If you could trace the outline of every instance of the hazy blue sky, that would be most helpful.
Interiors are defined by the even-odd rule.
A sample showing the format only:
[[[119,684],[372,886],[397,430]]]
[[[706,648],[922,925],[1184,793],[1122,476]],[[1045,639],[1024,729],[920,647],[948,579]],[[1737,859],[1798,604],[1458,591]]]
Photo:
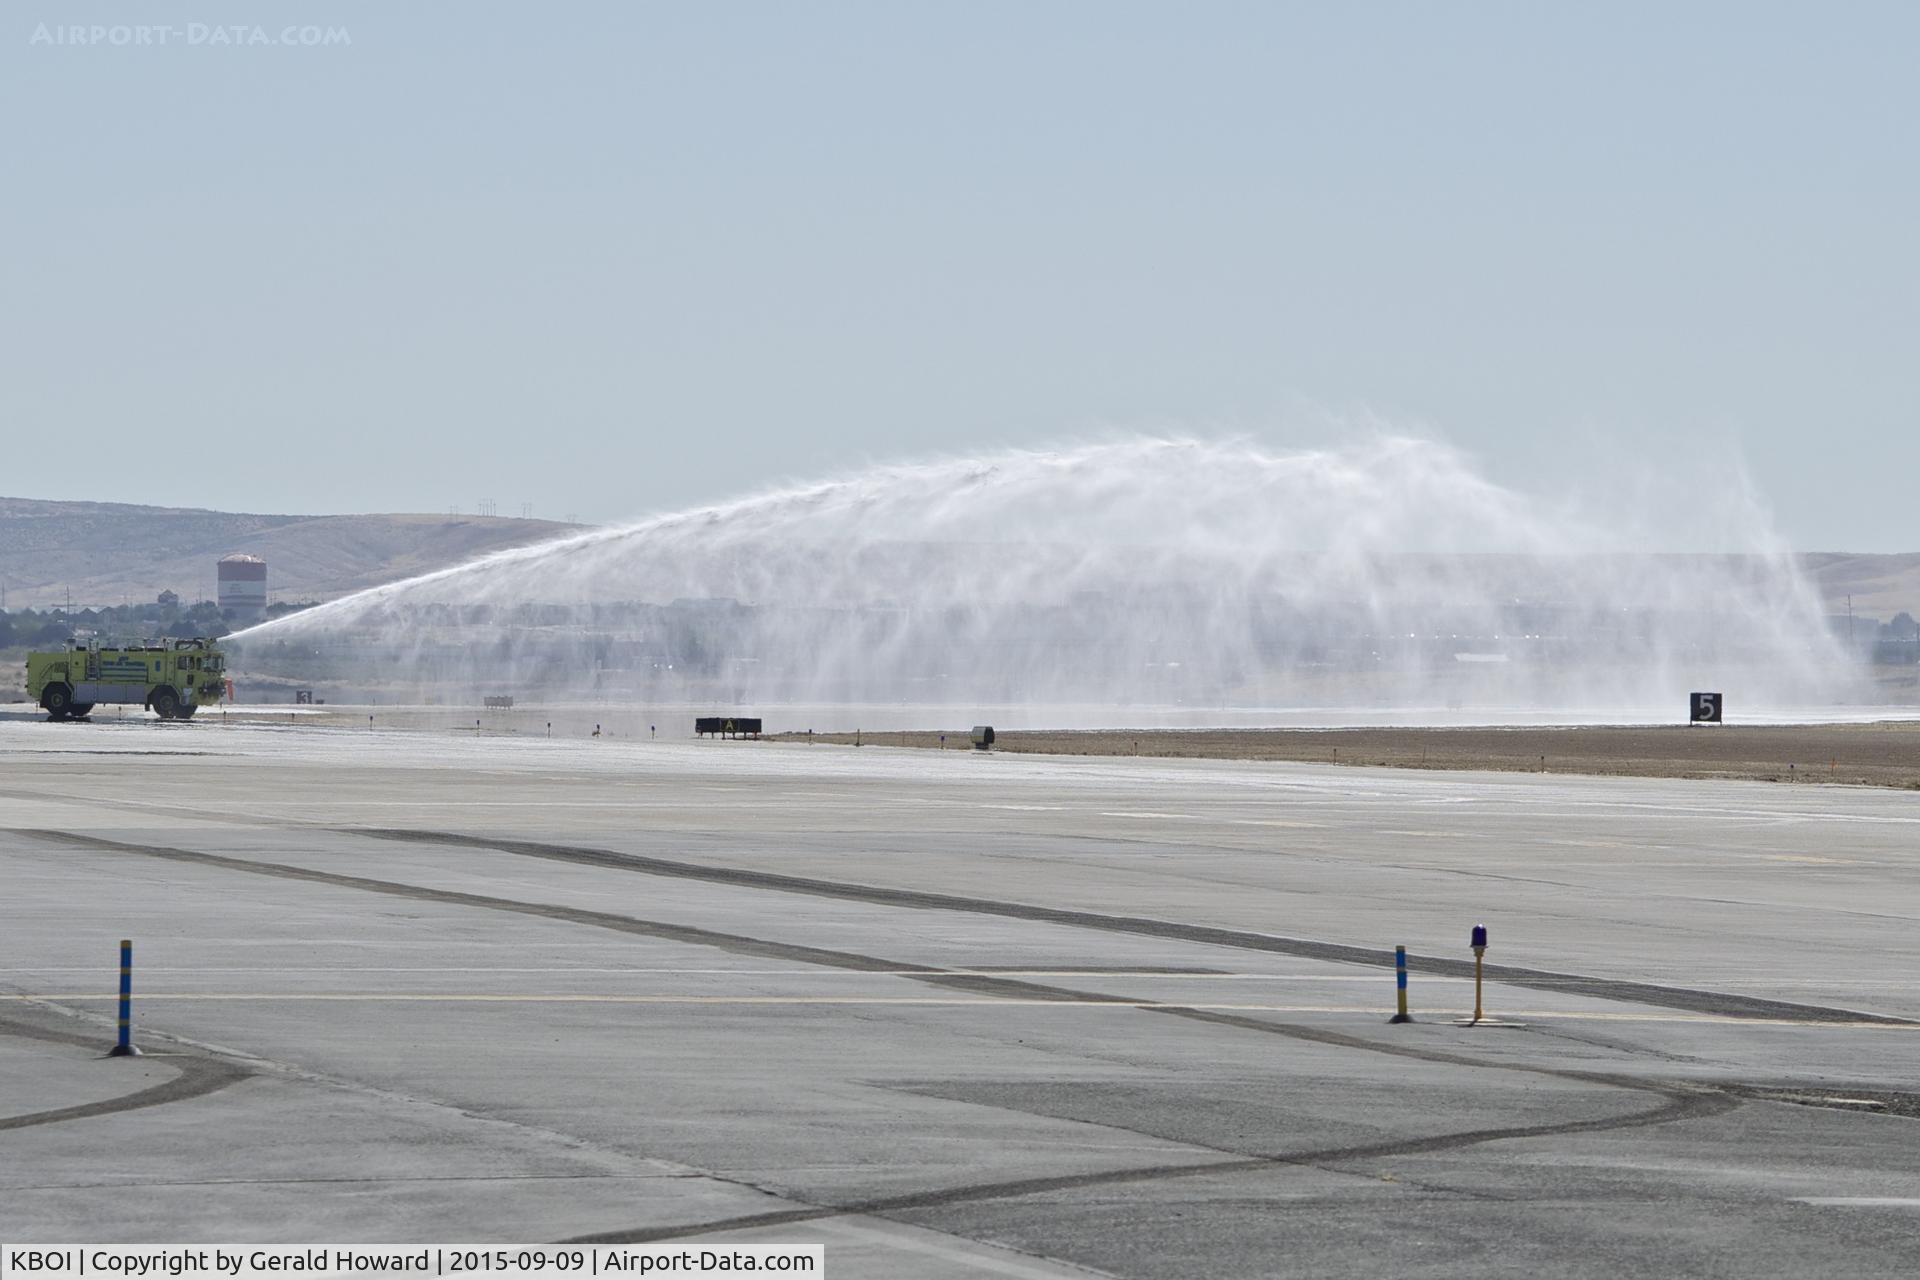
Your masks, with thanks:
[[[1631,466],[1709,471],[1719,451],[1740,452],[1799,547],[1920,550],[1920,5],[1766,4],[569,4],[565,6],[27,2],[0,21],[5,153],[0,493],[283,511],[440,510],[494,498],[501,512],[612,519],[874,459],[1141,429],[1235,430],[1279,442],[1328,439],[1343,416],[1426,427],[1476,453],[1500,481],[1550,491]],[[237,22],[277,40],[290,23],[345,29],[348,45],[217,44],[211,28]],[[167,27],[166,44],[47,43],[71,25]]]

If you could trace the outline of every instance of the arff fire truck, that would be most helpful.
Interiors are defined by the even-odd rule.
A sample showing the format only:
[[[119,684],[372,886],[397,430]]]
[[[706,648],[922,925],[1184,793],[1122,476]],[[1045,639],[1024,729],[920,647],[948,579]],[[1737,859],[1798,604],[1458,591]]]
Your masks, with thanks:
[[[227,690],[223,653],[210,639],[177,639],[162,645],[102,648],[95,644],[70,644],[64,651],[28,653],[27,662],[27,693],[56,721],[85,717],[100,703],[137,705],[150,708],[163,719],[189,720],[200,707],[217,703]]]

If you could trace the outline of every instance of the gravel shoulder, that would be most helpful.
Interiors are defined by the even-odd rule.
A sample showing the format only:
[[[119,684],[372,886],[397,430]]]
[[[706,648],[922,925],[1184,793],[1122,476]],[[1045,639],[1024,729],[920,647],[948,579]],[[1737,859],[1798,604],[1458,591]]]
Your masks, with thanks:
[[[1815,725],[1502,728],[1395,728],[1231,730],[1010,730],[997,733],[995,749],[1003,752],[1331,763],[1374,767],[1547,772],[1682,778],[1725,778],[1792,783],[1834,783],[1920,789],[1920,721]],[[942,748],[941,731],[861,733],[862,745]],[[945,730],[945,749],[969,749],[966,729]],[[820,734],[814,742],[854,744],[853,734]]]

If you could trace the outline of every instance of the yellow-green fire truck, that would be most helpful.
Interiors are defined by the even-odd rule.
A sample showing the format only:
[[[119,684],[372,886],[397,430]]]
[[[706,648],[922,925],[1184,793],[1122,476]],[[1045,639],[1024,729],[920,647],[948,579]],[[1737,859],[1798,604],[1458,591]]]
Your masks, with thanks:
[[[27,692],[56,721],[87,716],[98,703],[141,705],[152,709],[163,719],[190,719],[199,707],[216,703],[227,689],[223,654],[210,639],[177,639],[166,645],[102,648],[94,644],[72,644],[63,652],[30,652],[27,659]]]

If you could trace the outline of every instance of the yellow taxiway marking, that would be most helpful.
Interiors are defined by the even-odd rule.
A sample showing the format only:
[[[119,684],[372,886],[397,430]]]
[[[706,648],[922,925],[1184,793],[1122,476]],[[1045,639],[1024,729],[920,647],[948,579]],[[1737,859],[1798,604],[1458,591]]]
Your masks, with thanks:
[[[691,995],[580,993],[521,993],[201,992],[163,992],[140,995],[141,1001],[435,1003],[700,1005],[775,1006],[812,1005],[1032,1008],[1152,1009],[1301,1014],[1379,1015],[1388,1011],[1381,1005],[1283,1005],[1263,1003],[1182,1001],[1140,1001],[1093,998],[1079,1000],[1011,997]],[[1818,1021],[1698,1014],[1502,1009],[1501,1016],[1534,1019],[1920,1031],[1920,1022],[1892,1023],[1849,1020]],[[76,993],[0,994],[0,1002],[118,1001],[118,993]],[[1468,1016],[1469,1010],[1436,1008],[1421,1011],[1418,1018],[1437,1019]]]
[[[1325,829],[1328,824],[1295,820],[1269,819],[1222,818],[1217,820],[1226,825],[1232,825],[1303,829]]]
[[[506,974],[751,977],[794,977],[855,980],[883,977],[923,978],[929,976],[1010,979],[1050,978],[1083,980],[1325,983],[1391,984],[1390,973],[1344,974],[1160,971],[1149,968],[911,969],[730,968],[657,966],[386,966],[324,965],[302,966],[246,965],[218,966],[142,966],[140,972],[151,975],[455,974],[470,976]],[[1792,988],[1839,990],[1857,988],[1902,992],[1920,991],[1920,978],[1870,979],[1846,978],[1749,980],[1716,977],[1710,984],[1714,989],[1768,992]],[[99,974],[102,964],[59,966],[0,966],[0,975]],[[1614,980],[1600,977],[1569,977],[1558,980],[1539,979],[1530,984],[1533,988],[1555,987],[1576,995],[1585,987],[1606,985]],[[1414,977],[1421,985],[1469,985],[1473,978],[1430,973],[1415,969]]]
[[[144,974],[274,974],[410,973],[499,974],[644,975],[831,978],[856,979],[879,977],[1058,978],[1142,981],[1181,980],[1367,983],[1391,983],[1391,976],[1352,974],[1326,975],[1316,974],[1214,973],[1127,969],[1113,970],[1087,969],[877,969],[869,970],[634,967],[530,967],[456,966],[426,967],[321,965],[302,967],[260,966],[188,967],[141,967]],[[0,974],[98,973],[102,966],[97,965],[0,968]],[[1421,983],[1471,983],[1472,978],[1421,974]],[[1570,980],[1568,986],[1587,985],[1603,980]]]
[[[1098,811],[1099,817],[1149,821],[1176,821],[1213,822],[1220,825],[1305,829],[1324,829],[1327,824],[1301,820],[1270,818],[1240,818],[1158,811]]]

